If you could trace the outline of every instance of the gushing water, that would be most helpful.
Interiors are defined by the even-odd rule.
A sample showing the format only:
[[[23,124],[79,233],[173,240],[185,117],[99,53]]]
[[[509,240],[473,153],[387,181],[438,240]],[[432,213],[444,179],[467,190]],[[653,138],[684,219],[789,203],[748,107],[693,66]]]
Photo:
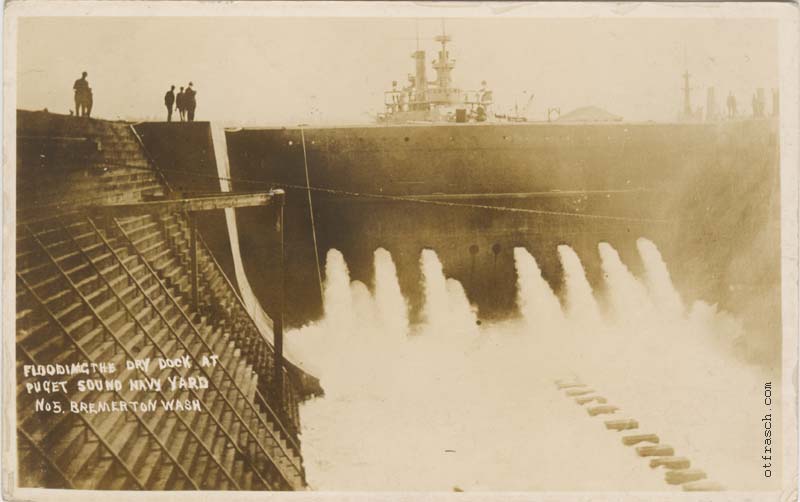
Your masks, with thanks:
[[[434,250],[424,249],[421,254],[420,265],[422,271],[425,300],[423,311],[424,331],[435,336],[463,336],[476,333],[477,317],[475,310],[471,307],[461,284],[455,280],[446,278],[440,261]]]
[[[323,295],[324,320],[332,330],[348,332],[352,331],[355,318],[353,307],[353,300],[350,290],[350,282],[349,271],[342,254],[338,250],[332,249],[327,252],[325,272],[326,279],[324,284]]]
[[[629,323],[647,319],[652,314],[653,308],[648,293],[643,284],[635,277],[621,260],[617,251],[609,243],[602,242],[597,245],[601,259],[601,266],[607,286],[607,290],[612,309],[612,313],[616,321],[622,323]]]
[[[568,245],[558,245],[558,251],[564,273],[564,283],[563,294],[565,298],[565,308],[567,316],[574,321],[584,320],[592,324],[599,322],[601,318],[597,303],[579,257]]]
[[[517,282],[518,291],[517,300],[519,308],[523,318],[534,331],[551,332],[558,329],[563,323],[563,315],[559,301],[547,282],[543,278],[539,267],[535,259],[526,249],[518,247],[514,249],[515,265],[518,277]]]
[[[631,417],[638,419],[644,432],[654,432],[727,488],[758,489],[763,481],[747,467],[749,452],[759,450],[758,438],[750,433],[758,418],[740,406],[743,396],[757,395],[762,376],[728,357],[723,347],[742,332],[735,318],[699,302],[687,313],[669,277],[667,266],[654,243],[637,241],[645,272],[642,278],[634,276],[609,244],[598,245],[609,310],[605,312],[598,302],[577,254],[568,246],[559,246],[558,252],[564,272],[558,296],[544,279],[535,258],[525,248],[514,249],[520,319],[477,325],[478,313],[459,282],[446,276],[436,252],[424,249],[420,256],[424,297],[421,323],[411,325],[391,255],[384,249],[375,250],[373,287],[351,279],[343,255],[334,249],[327,253],[323,319],[287,335],[287,343],[305,368],[321,378],[327,396],[302,405],[304,458],[312,488],[336,490],[504,490],[664,490],[663,472],[650,469],[576,404],[554,389],[553,379],[577,375]]]
[[[669,318],[684,317],[684,305],[679,293],[674,287],[666,264],[656,246],[649,240],[641,238],[637,240],[637,247],[644,263],[645,271],[644,281],[658,311]]]
[[[408,314],[408,306],[399,286],[396,269],[390,253],[382,248],[378,248],[374,253],[375,301],[381,323],[393,340],[402,341],[409,329]]]

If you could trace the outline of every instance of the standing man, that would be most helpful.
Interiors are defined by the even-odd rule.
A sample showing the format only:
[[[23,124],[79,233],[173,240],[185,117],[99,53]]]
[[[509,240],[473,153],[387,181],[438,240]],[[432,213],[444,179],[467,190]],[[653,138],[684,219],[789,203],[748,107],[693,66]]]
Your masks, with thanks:
[[[184,101],[185,107],[187,111],[188,121],[193,123],[195,114],[196,104],[196,92],[193,88],[193,83],[190,81],[184,93]]]
[[[73,85],[75,106],[75,115],[79,117],[82,116],[88,116],[90,109],[89,103],[91,91],[87,79],[88,74],[85,70],[82,74],[82,77],[76,80]]]
[[[728,113],[728,117],[729,119],[733,119],[735,115],[735,99],[732,92],[729,92],[729,94],[727,98],[726,103]]]
[[[87,87],[85,102],[84,106],[85,108],[85,115],[87,118],[91,117],[91,113],[93,106],[93,95],[91,87]]]
[[[168,90],[164,97],[164,102],[167,109],[167,122],[171,122],[172,113],[173,109],[173,105],[175,101],[175,95],[174,90],[176,86],[172,85],[169,91]]]
[[[175,104],[177,109],[179,113],[179,119],[182,123],[186,120],[185,111],[185,98],[184,87],[180,87],[180,89],[176,97]]]

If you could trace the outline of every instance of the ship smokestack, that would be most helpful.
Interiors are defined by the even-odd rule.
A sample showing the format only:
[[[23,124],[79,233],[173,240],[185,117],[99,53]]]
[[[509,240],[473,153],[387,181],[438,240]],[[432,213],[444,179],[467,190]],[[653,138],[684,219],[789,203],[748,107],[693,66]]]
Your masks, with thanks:
[[[421,106],[426,100],[427,83],[426,74],[426,51],[418,50],[411,55],[415,60],[416,66],[416,70],[414,84],[414,101],[419,104],[416,106]]]

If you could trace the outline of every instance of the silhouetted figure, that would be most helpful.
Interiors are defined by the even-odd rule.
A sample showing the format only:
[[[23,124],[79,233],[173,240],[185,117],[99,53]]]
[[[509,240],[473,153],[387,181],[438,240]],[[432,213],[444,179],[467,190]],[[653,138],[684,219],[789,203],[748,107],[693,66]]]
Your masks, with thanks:
[[[90,117],[93,101],[92,96],[92,92],[87,80],[88,73],[84,71],[81,78],[76,80],[73,86],[74,91],[75,109],[75,116],[81,116]]]
[[[196,105],[196,92],[193,88],[193,83],[189,82],[188,86],[184,92],[184,103],[186,108],[187,114],[187,118],[189,122],[193,122],[194,120]]]
[[[726,103],[728,114],[728,118],[731,119],[735,118],[736,114],[736,100],[731,91],[727,98]]]
[[[176,102],[175,100],[176,107],[179,113],[179,118],[181,122],[186,121],[186,117],[185,96],[184,87],[180,87],[180,91],[178,93],[176,97]]]
[[[172,85],[169,91],[168,90],[164,97],[164,102],[167,109],[167,122],[171,122],[172,115],[173,109],[173,105],[175,101],[175,95],[174,90],[176,86]]]

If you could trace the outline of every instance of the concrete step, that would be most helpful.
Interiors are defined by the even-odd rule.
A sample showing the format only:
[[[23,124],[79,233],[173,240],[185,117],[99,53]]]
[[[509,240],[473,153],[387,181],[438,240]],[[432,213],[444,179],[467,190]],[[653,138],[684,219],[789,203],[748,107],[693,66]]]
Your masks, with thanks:
[[[669,484],[673,485],[702,480],[703,479],[707,478],[707,474],[703,471],[699,469],[684,469],[680,470],[670,470],[665,473],[665,481]]]
[[[683,457],[665,456],[667,457],[660,457],[651,459],[649,464],[651,468],[655,468],[663,466],[667,469],[688,469],[691,465],[690,459]]]
[[[640,446],[636,447],[636,451],[639,456],[644,457],[651,457],[658,456],[656,457],[670,456],[674,456],[674,450],[672,446],[661,444],[653,445]]]
[[[576,403],[582,405],[593,402],[600,404],[604,404],[608,402],[605,397],[599,396],[580,396],[575,398]]]
[[[572,397],[582,396],[596,392],[592,389],[588,388],[574,388],[566,391],[566,395]]]
[[[587,413],[591,416],[610,414],[616,413],[620,409],[616,406],[605,404],[593,406],[587,408]]]
[[[638,444],[642,442],[647,442],[656,444],[660,441],[658,436],[655,434],[638,434],[634,435],[622,436],[622,443],[627,446],[630,446]]]

